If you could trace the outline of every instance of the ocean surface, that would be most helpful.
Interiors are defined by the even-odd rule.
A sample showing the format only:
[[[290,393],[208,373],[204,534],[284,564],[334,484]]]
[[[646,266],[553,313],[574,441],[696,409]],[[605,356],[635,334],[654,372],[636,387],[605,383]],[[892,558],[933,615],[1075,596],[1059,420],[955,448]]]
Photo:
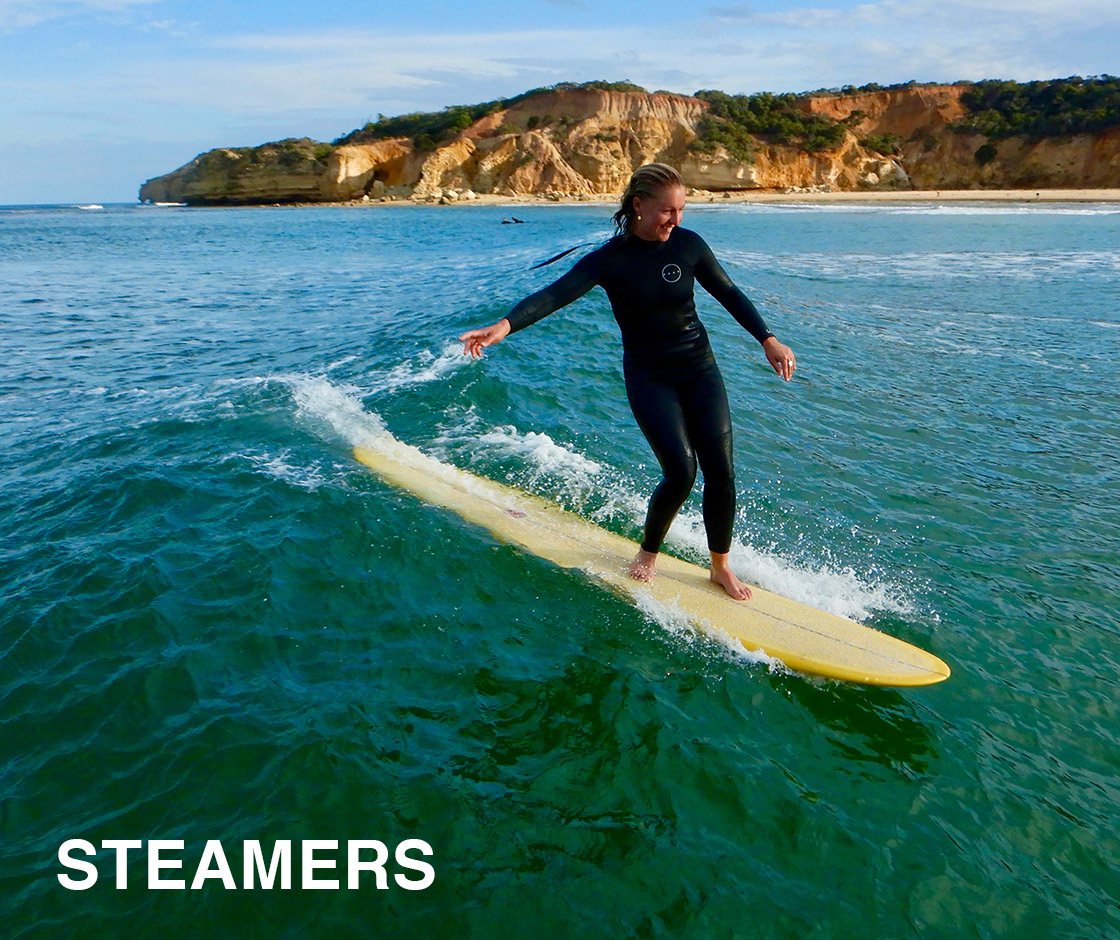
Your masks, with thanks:
[[[800,359],[794,382],[777,380],[754,343],[707,294],[697,296],[732,397],[739,496],[733,562],[746,580],[895,634],[943,657],[954,671],[947,684],[902,692],[809,679],[722,646],[386,485],[353,460],[351,448],[382,428],[447,462],[545,496],[623,535],[637,536],[657,468],[625,405],[616,325],[599,290],[471,362],[453,341],[566,270],[528,268],[567,247],[608,237],[610,206],[515,207],[525,225],[501,225],[511,208],[340,208],[13,207],[0,209],[0,916],[5,937],[476,938],[1115,938],[1120,935],[1120,615],[1120,207],[970,204],[692,206],[684,214]],[[293,839],[293,887],[244,889],[242,845]],[[389,854],[387,887],[347,888],[347,840],[381,840]],[[62,888],[59,849],[70,838],[92,842],[98,882],[83,891]],[[394,849],[411,838],[428,843],[435,882],[421,891],[400,887]],[[703,560],[698,488],[672,531],[667,551]],[[303,889],[298,854],[308,840],[339,840],[314,877],[341,879],[340,890]],[[184,840],[161,877],[186,879],[185,891],[149,888],[150,840]],[[237,885],[228,888],[217,865],[191,890],[208,840],[219,840]],[[120,878],[106,840],[137,840]]]

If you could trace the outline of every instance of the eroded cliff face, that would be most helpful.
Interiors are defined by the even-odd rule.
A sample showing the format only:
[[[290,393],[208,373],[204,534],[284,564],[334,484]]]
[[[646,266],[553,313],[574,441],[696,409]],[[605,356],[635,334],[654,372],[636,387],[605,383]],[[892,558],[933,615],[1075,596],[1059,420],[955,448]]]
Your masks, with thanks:
[[[1109,188],[1120,187],[1120,130],[1036,140],[1018,136],[992,141],[982,135],[957,133],[950,126],[968,114],[962,99],[970,84],[942,86],[912,86],[863,94],[811,96],[803,100],[806,109],[841,121],[859,110],[864,116],[851,127],[859,138],[892,133],[901,142],[897,162],[903,167],[914,189],[988,189]]]
[[[148,181],[140,189],[140,200],[155,202],[185,202],[197,205],[240,205],[282,202],[319,201],[322,197],[322,179],[327,169],[332,146],[305,139],[293,139],[251,148],[230,149],[222,148],[205,153],[171,173]]]
[[[945,137],[930,149],[913,158],[905,155],[904,163],[912,165],[911,178],[916,187],[923,189],[1045,189],[1055,188],[1087,189],[1120,187],[1120,128],[1100,133],[1039,140],[1017,137],[991,142],[982,135],[959,134]]]
[[[767,146],[757,149],[752,164],[744,164],[722,151],[712,155],[688,154],[678,166],[688,186],[700,190],[723,192],[759,189],[842,191],[885,188],[910,188],[910,180],[898,161],[867,150],[859,145],[855,137],[849,133],[838,149],[811,154],[791,147]]]
[[[713,154],[699,154],[689,150],[709,105],[700,99],[678,95],[579,91],[538,96],[482,121],[467,133],[485,147],[485,133],[491,128],[534,125],[534,129],[505,139],[494,152],[493,159],[517,166],[512,172],[488,175],[471,183],[475,192],[610,196],[620,194],[635,168],[652,161],[666,162],[681,170],[687,186],[694,190],[722,192],[755,189],[836,187],[843,189],[908,184],[901,166],[893,159],[864,149],[851,133],[835,151],[810,154],[789,146],[760,146],[750,162],[739,160],[721,148]],[[428,194],[441,183],[433,177],[419,192]],[[454,179],[443,177],[443,186],[454,185]]]
[[[505,195],[554,195],[558,197],[614,195],[622,190],[636,166],[657,160],[680,165],[707,105],[696,99],[678,95],[572,90],[537,95],[477,122],[455,141],[441,148],[427,160],[416,186],[417,198],[432,197],[442,191],[462,189]]]
[[[325,201],[343,201],[359,199],[368,194],[378,197],[390,195],[410,196],[423,164],[423,155],[415,153],[408,141],[388,140],[365,145],[346,145],[335,148],[328,159],[326,171],[319,180],[320,194]]]
[[[943,134],[948,126],[962,118],[967,111],[961,100],[969,85],[916,85],[851,95],[813,95],[802,98],[802,106],[807,112],[822,114],[837,120],[845,120],[858,111],[864,116],[852,125],[855,134],[861,137],[891,133],[904,140],[916,139]]]
[[[572,89],[544,92],[484,118],[432,150],[420,150],[408,139],[331,146],[306,140],[281,142],[251,149],[210,151],[170,174],[146,182],[140,191],[141,200],[204,204],[322,202],[408,198],[418,201],[457,201],[481,193],[507,196],[612,197],[620,193],[634,168],[655,160],[678,166],[691,190],[710,192],[801,189],[1102,187],[1120,186],[1120,131],[1039,142],[1016,138],[992,143],[995,151],[981,150],[987,139],[953,132],[950,125],[966,114],[961,98],[969,86],[913,86],[864,93],[805,96],[799,106],[838,120],[851,119],[844,140],[833,150],[811,153],[789,146],[760,144],[750,161],[739,160],[723,149],[704,155],[690,150],[708,103],[683,95]],[[860,141],[889,134],[899,140],[897,153],[881,154]]]

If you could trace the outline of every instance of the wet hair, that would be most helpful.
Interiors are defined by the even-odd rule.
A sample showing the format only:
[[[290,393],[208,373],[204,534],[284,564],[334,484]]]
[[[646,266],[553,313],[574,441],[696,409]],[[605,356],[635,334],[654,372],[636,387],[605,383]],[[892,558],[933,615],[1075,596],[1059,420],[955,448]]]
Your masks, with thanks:
[[[641,167],[634,172],[622,197],[620,209],[613,216],[618,235],[629,235],[632,223],[637,214],[633,204],[634,197],[651,198],[667,187],[680,186],[684,185],[681,175],[677,170],[667,164],[651,163]]]

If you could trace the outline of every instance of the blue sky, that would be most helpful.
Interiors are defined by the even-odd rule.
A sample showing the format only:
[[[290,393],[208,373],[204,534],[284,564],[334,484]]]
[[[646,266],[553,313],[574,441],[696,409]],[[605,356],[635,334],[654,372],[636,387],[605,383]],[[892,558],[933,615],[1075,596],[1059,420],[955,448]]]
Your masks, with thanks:
[[[133,201],[143,180],[169,171],[212,147],[251,145],[295,135],[331,141],[373,117],[488,100],[560,81],[631,80],[646,87],[689,93],[708,87],[735,93],[795,91],[866,82],[949,81],[995,77],[1023,80],[1120,72],[1120,0],[810,0],[806,3],[666,0],[493,0],[484,4],[453,0],[292,2],[153,0],[0,0],[0,204]]]

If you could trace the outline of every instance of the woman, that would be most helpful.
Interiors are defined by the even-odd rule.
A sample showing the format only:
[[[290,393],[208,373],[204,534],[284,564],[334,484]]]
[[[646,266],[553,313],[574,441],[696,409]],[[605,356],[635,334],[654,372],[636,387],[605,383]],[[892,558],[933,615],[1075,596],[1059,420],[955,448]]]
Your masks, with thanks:
[[[788,382],[796,367],[794,353],[770,332],[754,305],[731,281],[699,235],[680,227],[686,192],[678,171],[656,162],[639,168],[632,176],[615,217],[617,236],[582,258],[560,279],[517,304],[506,317],[487,327],[468,331],[459,337],[465,353],[479,358],[483,350],[579,298],[597,284],[605,289],[622,333],[624,377],[629,404],[664,473],[650,500],[641,547],[629,570],[632,577],[646,581],[653,579],[657,555],[671,522],[692,489],[698,463],[704,475],[703,515],[711,558],[710,578],[736,600],[750,599],[751,591],[730,571],[729,560],[735,502],[732,454],[732,429],[726,391],[705,331],[696,314],[692,287],[698,280],[761,345],[775,372]]]

